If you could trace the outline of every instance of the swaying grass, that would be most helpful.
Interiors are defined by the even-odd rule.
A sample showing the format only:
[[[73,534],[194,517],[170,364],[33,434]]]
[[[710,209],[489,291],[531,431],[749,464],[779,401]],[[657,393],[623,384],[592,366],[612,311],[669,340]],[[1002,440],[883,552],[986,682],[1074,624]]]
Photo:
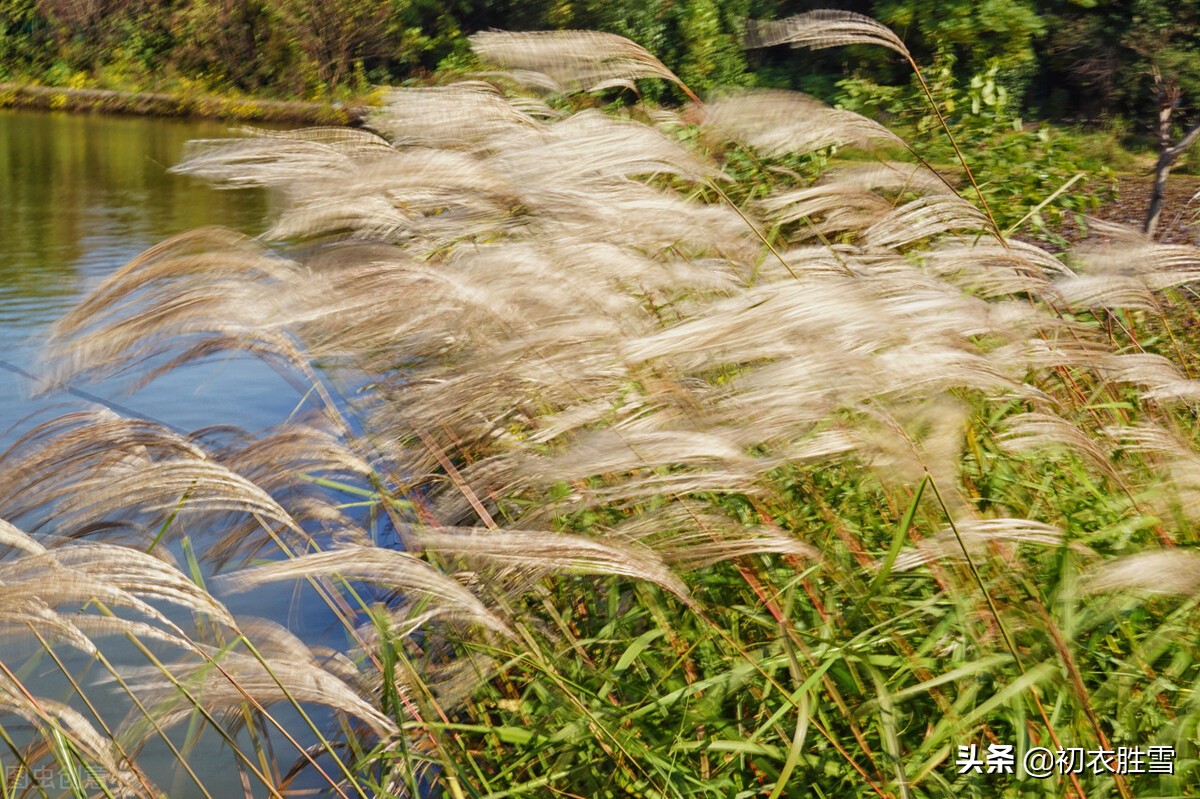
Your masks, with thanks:
[[[487,82],[395,92],[370,130],[246,131],[240,138],[195,143],[179,170],[227,187],[271,186],[281,199],[273,227],[258,240],[206,229],[159,244],[113,275],[58,325],[48,359],[58,381],[131,374],[134,383],[223,351],[250,351],[290,376],[320,410],[255,439],[223,428],[183,436],[149,422],[84,411],[41,425],[0,457],[2,633],[38,646],[3,662],[0,705],[33,730],[4,725],[5,762],[84,776],[66,794],[148,796],[209,792],[221,767],[195,747],[220,741],[245,795],[683,797],[1181,796],[1196,793],[1196,517],[1200,509],[1193,306],[1179,291],[1198,276],[1200,249],[1157,245],[1125,231],[1061,259],[998,235],[991,219],[921,165],[880,162],[830,171],[811,184],[787,166],[809,152],[893,138],[874,122],[786,93],[740,93],[674,112],[637,106],[606,115],[562,91],[674,75],[628,41],[589,34],[489,34],[476,42],[545,97],[510,96]],[[1174,774],[958,774],[960,745],[1068,748],[1175,746]],[[293,590],[344,630],[336,648],[226,609],[241,593]],[[823,45],[879,41],[906,54],[895,35],[855,16],[830,12],[783,25],[783,41]],[[90,662],[58,696],[37,683],[70,647]],[[169,790],[150,752],[179,764]],[[100,694],[129,712],[123,722],[90,701]]]

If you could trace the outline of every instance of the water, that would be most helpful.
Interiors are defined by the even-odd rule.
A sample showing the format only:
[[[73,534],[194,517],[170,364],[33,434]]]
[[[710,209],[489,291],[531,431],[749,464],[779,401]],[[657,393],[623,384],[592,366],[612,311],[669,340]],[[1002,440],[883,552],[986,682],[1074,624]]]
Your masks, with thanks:
[[[31,381],[21,372],[37,373],[39,349],[54,321],[91,287],[146,248],[174,234],[207,225],[221,225],[254,234],[263,228],[268,208],[266,196],[252,191],[215,191],[195,179],[167,174],[188,140],[226,135],[226,125],[209,122],[0,111],[0,449],[37,421],[84,403],[69,393],[33,397]],[[286,419],[300,400],[295,390],[263,364],[248,357],[232,357],[176,372],[127,397],[118,383],[80,386],[98,396],[115,400],[138,415],[188,430],[219,423],[256,431]],[[255,599],[253,612],[301,627],[328,627],[333,621],[310,602],[298,605],[287,588]],[[205,754],[202,746],[195,763],[221,764],[204,776],[215,795],[242,795],[231,757]],[[153,777],[175,799],[199,795],[189,781],[169,777],[169,758],[164,750]],[[65,690],[61,679],[44,669],[38,689],[53,697]],[[22,643],[0,643],[0,659],[19,659]],[[0,751],[0,765],[8,755]]]
[[[194,179],[167,174],[167,168],[177,162],[188,139],[224,136],[229,127],[213,122],[49,114],[0,110],[0,356],[9,366],[36,373],[39,348],[54,320],[77,301],[88,288],[146,248],[171,235],[206,225],[222,225],[253,234],[263,227],[268,202],[260,192],[214,190]],[[115,399],[145,416],[187,429],[220,422],[257,430],[286,416],[296,404],[296,394],[284,381],[249,358],[232,358],[181,372],[125,398],[119,385],[86,386],[98,395]],[[12,439],[10,429],[34,413],[46,413],[71,395],[31,398],[31,382],[8,367],[0,371],[0,443]]]

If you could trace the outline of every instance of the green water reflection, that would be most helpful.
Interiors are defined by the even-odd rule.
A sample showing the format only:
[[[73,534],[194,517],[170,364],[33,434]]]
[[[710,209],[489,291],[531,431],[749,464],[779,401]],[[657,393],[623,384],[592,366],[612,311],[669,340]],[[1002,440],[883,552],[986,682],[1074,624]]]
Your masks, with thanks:
[[[193,179],[167,174],[167,168],[178,160],[187,140],[225,135],[228,126],[210,122],[82,116],[0,111],[0,368],[0,450],[36,421],[83,404],[77,395],[32,396],[30,381],[14,370],[36,372],[39,351],[53,322],[92,286],[140,252],[171,235],[204,225],[223,225],[253,234],[263,228],[268,202],[262,193],[217,191]],[[254,431],[279,422],[296,408],[299,396],[280,377],[260,363],[242,356],[172,373],[128,398],[118,383],[81,386],[99,396],[115,399],[136,414],[187,429],[224,422]],[[230,755],[210,741],[195,752],[196,762],[210,766],[206,778],[215,795],[243,795]],[[174,773],[174,763],[165,748],[152,743],[140,760],[173,799],[200,797],[192,784]],[[74,702],[69,686],[48,666],[31,677],[43,695]],[[256,598],[253,613],[283,620],[292,607],[285,591],[279,598]],[[110,689],[102,681],[89,686],[100,710],[115,724],[128,708],[106,698]],[[27,653],[20,641],[5,640],[0,658],[19,663]],[[91,669],[85,657],[67,661],[83,675]],[[301,618],[305,625],[321,624],[323,617],[306,611]]]
[[[17,309],[0,307],[0,323],[36,325],[46,321],[34,311],[60,309],[78,294],[81,280],[112,268],[114,258],[130,255],[168,235],[202,225],[223,224],[246,229],[259,225],[265,211],[263,196],[247,192],[216,192],[192,180],[167,174],[167,167],[176,162],[187,139],[224,135],[228,126],[207,122],[10,112],[0,112],[0,222],[4,231],[0,241],[0,300],[18,300]]]
[[[52,322],[79,299],[83,292],[146,248],[171,235],[205,225],[224,225],[252,234],[262,229],[267,211],[267,197],[254,191],[217,191],[194,179],[169,174],[167,168],[177,162],[188,139],[226,136],[230,126],[214,122],[0,111],[0,360],[9,366],[0,371],[0,444],[31,415],[73,398],[69,396],[31,398],[31,381],[13,372],[14,368],[36,372],[39,349]],[[258,429],[279,420],[295,403],[295,397],[268,369],[235,359],[166,378],[130,398],[121,397],[120,386],[88,386],[99,395],[118,398],[146,416],[189,428],[220,422]]]

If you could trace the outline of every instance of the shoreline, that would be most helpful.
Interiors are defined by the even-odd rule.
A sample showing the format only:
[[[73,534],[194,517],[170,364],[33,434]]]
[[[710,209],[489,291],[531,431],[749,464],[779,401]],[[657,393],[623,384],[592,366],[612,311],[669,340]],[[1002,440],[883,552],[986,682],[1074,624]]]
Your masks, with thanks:
[[[314,125],[359,126],[373,107],[368,105],[347,105],[306,101],[291,101],[227,97],[210,94],[187,95],[151,92],[136,92],[98,89],[76,89],[29,84],[0,83],[0,109],[20,109],[206,119],[232,120],[248,122],[283,122]]]

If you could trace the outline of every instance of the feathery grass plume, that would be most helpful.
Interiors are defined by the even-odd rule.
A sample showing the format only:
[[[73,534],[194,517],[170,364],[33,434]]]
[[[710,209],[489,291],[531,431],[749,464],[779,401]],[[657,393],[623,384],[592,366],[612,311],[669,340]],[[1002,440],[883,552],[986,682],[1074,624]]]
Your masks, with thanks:
[[[312,180],[334,180],[347,176],[355,157],[372,157],[375,153],[374,148],[360,148],[348,149],[315,139],[310,140],[263,135],[254,132],[241,139],[194,140],[188,144],[185,153],[188,174],[200,176],[223,188],[239,188],[282,184],[293,178]],[[292,173],[284,173],[277,165],[285,161]]]
[[[1164,356],[1142,352],[1107,356],[1097,365],[1100,373],[1113,381],[1133,384],[1140,387],[1142,397],[1148,400],[1194,402],[1200,399],[1200,381],[1187,379],[1175,365]]]
[[[862,149],[877,143],[903,146],[903,141],[881,125],[854,112],[831,108],[818,100],[802,93],[782,90],[744,90],[719,97],[703,107],[702,125],[705,129],[751,147],[768,156],[796,153],[802,154],[830,147],[851,145]]]
[[[364,240],[402,244],[411,242],[431,249],[493,236],[507,225],[520,225],[518,198],[509,193],[509,185],[482,162],[458,153],[412,149],[376,159],[371,169],[357,172],[338,182],[295,183],[290,188],[296,201],[264,235],[272,240],[311,240],[349,236]]]
[[[196,697],[177,694],[174,682],[205,674],[200,701],[214,712],[240,719],[247,694],[261,705],[281,701],[325,704],[370,723],[378,736],[391,736],[397,728],[384,716],[344,686],[318,662],[300,663],[296,646],[284,651],[271,643],[284,637],[298,645],[299,641],[286,634],[243,622],[241,630],[230,614],[203,587],[158,558],[124,547],[59,540],[48,550],[5,522],[5,539],[22,550],[21,556],[0,559],[0,578],[6,589],[0,593],[0,635],[7,639],[36,637],[46,647],[64,643],[100,659],[94,638],[132,637],[141,648],[163,644],[192,658],[186,662],[173,659],[172,678],[166,678],[161,667],[137,669],[122,665],[124,677],[112,676],[137,704],[118,740],[101,720],[102,733],[71,707],[52,699],[35,696],[22,686],[0,686],[0,707],[30,721],[44,739],[68,747],[89,765],[94,775],[111,782],[118,795],[159,795],[128,757],[150,738],[160,736],[162,727],[196,715]],[[252,668],[257,659],[202,646],[158,608],[165,603],[190,610],[209,630],[214,623],[228,635],[250,633],[271,664]],[[74,759],[59,765],[74,770]],[[214,657],[222,662],[220,669],[210,665]],[[131,613],[149,621],[125,617]],[[145,702],[157,707],[147,712]],[[104,701],[109,711],[114,700]],[[103,615],[88,611],[98,607]]]
[[[1139,235],[1118,238],[1105,246],[1083,244],[1072,253],[1076,275],[1055,281],[1055,289],[1071,309],[1103,308],[1107,310],[1120,309],[1152,311],[1161,314],[1162,304],[1156,293],[1200,280],[1200,247],[1158,244]]]
[[[142,552],[118,546],[49,539],[53,547],[49,549],[6,521],[0,524],[14,553],[0,560],[0,576],[6,588],[0,599],[0,628],[6,636],[28,636],[30,622],[43,631],[51,629],[63,634],[62,640],[92,655],[97,649],[80,627],[96,632],[119,633],[129,624],[142,631],[147,627],[121,618],[104,619],[87,614],[88,606],[99,601],[107,607],[132,611],[150,620],[162,632],[157,638],[185,647],[190,646],[182,630],[150,601],[165,602],[222,625],[233,626],[233,619],[221,604],[167,562]],[[71,609],[69,613],[53,610],[57,608]]]
[[[116,606],[125,605],[139,611],[171,629],[167,618],[138,597],[168,602],[224,625],[233,626],[233,620],[228,611],[200,587],[172,565],[137,550],[100,544],[74,543],[14,561],[5,571],[14,581],[23,579],[31,584],[36,578],[37,571],[50,564],[59,575],[59,584],[53,588],[54,596],[62,596],[58,603],[69,602],[68,596],[82,598],[85,605],[90,598]]]
[[[320,127],[291,130],[278,130],[243,126],[235,130],[240,134],[252,138],[272,138],[287,141],[311,142],[324,145],[350,156],[364,155],[368,156],[388,151],[390,147],[387,139],[369,130],[358,128],[336,127]]]
[[[785,225],[805,219],[806,225],[797,229],[792,235],[793,241],[813,236],[828,238],[837,232],[860,233],[893,209],[900,199],[909,195],[944,194],[949,190],[942,178],[927,168],[894,162],[843,167],[829,170],[810,186],[771,194],[759,202],[767,219]]]
[[[748,48],[760,48],[787,44],[794,47],[806,47],[812,49],[821,49],[856,44],[866,44],[883,46],[911,59],[908,49],[895,33],[872,18],[853,12],[837,10],[816,10],[776,21],[750,21],[747,26],[745,41]]]
[[[1047,413],[1032,412],[1011,416],[1006,420],[1005,429],[1000,438],[1006,450],[1015,453],[1051,452],[1059,450],[1080,455],[1103,472],[1114,478],[1118,477],[1109,448],[1104,446],[1107,442],[1097,440],[1087,432],[1064,418]]]
[[[1109,427],[1104,431],[1109,441],[1127,451],[1150,457],[1155,467],[1147,489],[1157,488],[1166,490],[1145,490],[1145,501],[1165,516],[1179,515],[1188,520],[1200,518],[1200,454],[1176,432],[1158,424],[1146,423]]]
[[[412,554],[375,547],[345,546],[336,550],[310,554],[245,570],[222,578],[232,590],[246,590],[268,583],[320,576],[373,582],[390,590],[428,598],[437,601],[434,610],[437,614],[469,620],[484,627],[507,635],[511,634],[506,624],[463,585]]]
[[[141,770],[126,765],[119,747],[106,735],[89,722],[85,716],[68,705],[50,698],[32,696],[19,685],[14,687],[0,683],[0,710],[22,718],[48,741],[69,742],[70,759],[56,764],[61,768],[78,769],[77,759],[86,762],[95,776],[99,777],[102,785],[96,786],[104,795],[126,797],[151,797],[159,795],[159,791]],[[6,773],[6,778],[17,782],[20,772],[14,767]],[[45,774],[54,768],[51,764],[39,768],[39,773]]]
[[[687,605],[693,606],[687,587],[652,550],[634,543],[538,531],[508,529],[497,531],[475,528],[443,528],[414,530],[413,540],[424,549],[448,556],[455,556],[488,569],[510,570],[529,570],[535,573],[599,574],[624,577],[655,584],[674,594]]]
[[[1197,269],[1200,262],[1200,247],[1188,245],[1172,245],[1139,240],[1110,243],[1102,247],[1094,244],[1077,247],[1072,253],[1082,272],[1106,274],[1138,274],[1147,275],[1176,273],[1188,281],[1196,280]]]
[[[986,217],[967,201],[957,196],[944,195],[919,198],[897,208],[863,232],[863,243],[869,247],[896,249],[910,245],[921,240],[952,231],[982,232],[988,223]]]
[[[1148,594],[1194,594],[1200,590],[1200,553],[1180,550],[1165,551],[1148,551],[1123,557],[1095,565],[1084,583],[1089,593],[1125,593],[1133,591]]]
[[[512,132],[538,129],[541,125],[537,118],[503,95],[495,87],[480,81],[454,83],[443,87],[409,88],[393,88],[385,94],[381,107],[369,116],[368,125],[382,132],[393,145],[456,148],[488,148],[490,138]]]
[[[130,638],[174,652],[196,653],[196,646],[190,636],[157,607],[164,603],[188,610],[204,622],[232,629],[235,623],[226,608],[174,568],[150,556],[123,547],[67,542],[41,553],[0,560],[0,576],[6,588],[0,600],[0,635],[7,645],[36,638],[45,647],[69,646],[94,660],[100,657],[97,641]],[[46,700],[17,685],[20,692],[34,709]],[[122,772],[106,762],[103,767],[115,776]],[[98,732],[87,733],[99,741]],[[91,745],[93,752],[103,748]]]
[[[885,191],[902,195],[909,192],[917,194],[940,194],[953,193],[944,178],[925,165],[893,161],[879,161],[832,167],[817,178],[814,185],[837,185],[862,191]]]
[[[1097,244],[1101,242],[1110,242],[1120,246],[1133,243],[1151,244],[1153,242],[1145,234],[1140,225],[1135,226],[1129,225],[1113,220],[1108,220],[1089,215],[1084,215],[1088,230],[1095,235],[1092,241],[1081,242],[1079,246],[1085,249],[1091,244]]]
[[[202,431],[189,439],[149,421],[124,419],[106,410],[68,414],[32,429],[0,456],[0,512],[60,536],[102,536],[144,549],[183,532],[213,527],[218,531],[208,538],[206,555],[217,563],[246,560],[281,543],[304,548],[314,534],[345,530],[347,519],[337,502],[315,482],[320,478],[366,480],[373,472],[367,463],[329,432],[298,424],[252,439],[231,442],[211,431]]]
[[[417,245],[423,251],[436,250],[459,241],[485,239],[504,227],[520,233],[520,226],[546,216],[577,230],[613,231],[618,222],[639,217],[641,224],[661,226],[666,213],[696,216],[697,230],[744,236],[748,233],[732,211],[682,203],[671,193],[630,186],[627,178],[637,175],[674,174],[697,180],[711,175],[711,168],[674,142],[646,126],[614,121],[597,114],[579,114],[541,130],[515,129],[503,142],[493,142],[492,153],[463,154],[413,148],[371,157],[371,165],[338,182],[303,179],[303,163],[296,171],[279,160],[275,175],[261,178],[286,190],[293,201],[268,234],[269,238],[317,237],[342,233]],[[219,180],[229,171],[241,175],[239,142],[227,147],[216,145],[181,165],[178,170]],[[254,142],[255,151],[262,156],[262,169],[271,169],[272,158],[289,159],[294,153],[275,138]],[[676,242],[665,234],[657,234],[660,241],[646,246],[662,248]]]
[[[250,513],[298,532],[299,528],[288,512],[257,485],[216,464],[199,461],[156,461],[139,470],[103,473],[76,482],[79,492],[64,496],[55,504],[60,523],[67,527],[87,527],[113,512],[114,508],[139,508],[151,514],[166,516],[181,504],[185,512],[206,512],[221,511]]]
[[[1154,310],[1157,305],[1152,289],[1141,276],[1103,275],[1077,275],[1055,281],[1054,290],[1070,310],[1111,309]]]
[[[274,185],[289,194],[290,203],[265,236],[270,240],[309,239],[350,234],[374,240],[401,242],[412,239],[435,248],[473,235],[461,225],[464,220],[478,221],[476,236],[486,235],[513,213],[516,202],[509,185],[485,161],[466,153],[438,149],[385,147],[362,158],[361,168],[347,166],[333,181],[322,177],[300,165],[293,165],[290,146],[273,137],[213,144],[176,167],[177,171],[223,181],[225,175],[238,175],[242,181],[251,179],[241,165],[243,147],[251,147],[258,156],[262,171],[257,183]]]
[[[585,440],[573,442],[572,452],[555,457],[543,466],[534,468],[545,475],[544,479],[578,480],[595,474],[618,473],[643,468],[652,469],[666,465],[698,465],[712,464],[718,468],[733,471],[749,465],[744,448],[715,433],[702,434],[694,429],[676,430],[648,430],[626,429],[621,431],[594,431]],[[661,478],[688,480],[687,476],[675,474]]]
[[[1075,273],[1068,265],[1045,250],[1033,244],[1017,240],[1007,242],[1007,248],[987,242],[952,241],[940,242],[930,249],[920,254],[924,266],[930,267],[938,260],[980,262],[981,269],[984,264],[993,271],[1008,271],[1045,277],[1071,276]],[[1046,292],[1035,292],[1034,297],[1041,297]]]
[[[527,32],[486,31],[475,33],[469,37],[472,50],[483,59],[505,67],[542,73],[548,76],[559,86],[577,86],[588,92],[618,87],[634,88],[633,81],[644,78],[658,78],[674,83],[692,98],[697,99],[678,77],[645,49],[624,37],[609,33],[570,30]]]
[[[903,552],[894,560],[893,571],[903,572],[918,568],[922,565],[942,561],[960,561],[968,557],[975,559],[985,558],[993,546],[1004,544],[1011,550],[1020,544],[1034,544],[1053,548],[1062,544],[1064,532],[1048,524],[1022,519],[956,519],[955,529],[947,528],[918,542],[916,549]]]
[[[552,186],[575,180],[584,185],[623,185],[626,178],[673,175],[694,181],[713,176],[715,171],[712,164],[654,128],[630,120],[614,119],[596,110],[583,110],[537,132],[517,134],[509,141],[496,143],[505,145],[488,160],[508,176],[512,182],[528,191],[535,191],[542,182],[553,175]]]
[[[817,560],[821,555],[815,548],[778,529],[763,525],[748,526],[738,522],[705,503],[682,500],[667,506],[639,514],[615,527],[612,533],[614,537],[638,542],[649,548],[674,569],[687,570],[702,569],[722,561],[764,553],[775,553]]]
[[[215,432],[236,436],[235,440],[219,448],[212,448],[213,457],[229,468],[273,492],[272,483],[281,487],[296,485],[298,480],[318,474],[368,476],[374,474],[370,464],[359,454],[350,449],[344,441],[327,429],[297,422],[284,428],[273,429],[255,437],[233,430],[197,431],[196,439],[207,443]]]
[[[817,219],[808,229],[802,228],[795,237],[799,239],[810,233],[813,237],[822,235],[828,237],[840,231],[857,232],[870,225],[892,209],[893,205],[877,193],[866,191],[856,191],[837,184],[814,186],[775,195],[761,200],[763,209],[768,219],[781,224],[788,224],[803,220]]]
[[[141,385],[166,371],[216,352],[239,349],[261,356],[294,381],[298,374],[310,379],[308,359],[297,349],[293,339],[262,323],[287,303],[288,273],[298,269],[297,265],[258,246],[232,231],[207,228],[183,234],[153,247],[105,279],[87,299],[57,322],[45,357],[51,373],[45,388],[49,389],[82,377],[96,378],[132,371],[134,366],[156,364],[141,377]],[[191,346],[178,355],[181,343]],[[272,287],[260,293],[259,285]]]
[[[750,21],[747,26],[746,45],[751,48],[767,47],[787,44],[793,47],[805,47],[819,49],[855,44],[866,44],[882,46],[902,55],[912,69],[928,101],[930,107],[938,119],[984,210],[991,232],[1002,245],[1007,241],[999,227],[983,193],[915,60],[900,38],[888,28],[871,18],[852,12],[836,10],[818,10],[777,21]]]
[[[860,411],[861,418],[855,426],[856,454],[873,473],[882,485],[902,492],[905,486],[917,485],[926,476],[948,489],[942,494],[950,513],[966,513],[972,503],[960,493],[961,479],[959,473],[970,409],[962,402],[948,395],[892,406],[871,402]]]
[[[19,528],[4,519],[0,519],[0,546],[8,548],[26,554],[39,554],[45,551],[45,547]]]
[[[1064,324],[1061,328],[1042,331],[1027,339],[999,347],[992,353],[997,357],[1002,357],[1010,363],[1025,363],[1031,369],[1043,374],[1066,367],[1088,370],[1096,359],[1112,354],[1108,344],[1094,336],[1094,332],[1079,324]]]
[[[1200,248],[1187,245],[1166,245],[1138,239],[1116,241],[1104,247],[1086,246],[1077,248],[1074,253],[1078,271],[1083,275],[1092,279],[1091,285],[1112,286],[1110,291],[1117,292],[1122,285],[1133,287],[1141,284],[1151,291],[1160,291],[1200,280]]]
[[[324,705],[368,724],[376,736],[384,739],[398,733],[396,724],[369,702],[363,691],[333,674],[307,645],[280,625],[263,619],[248,619],[241,623],[240,638],[253,643],[253,650],[233,646],[210,652],[206,659],[170,663],[172,677],[186,688],[189,696],[162,678],[158,670],[147,667],[131,673],[130,682],[153,703],[156,722],[168,728],[194,715],[197,704],[235,727],[244,721],[243,710],[248,696],[263,707],[284,702]]]
[[[513,68],[505,70],[475,72],[474,77],[486,81],[494,81],[501,86],[509,86],[533,93],[536,97],[519,98],[531,105],[531,110],[537,110],[541,116],[551,117],[556,115],[541,98],[568,93],[568,88],[561,85],[550,76],[539,71]]]
[[[366,532],[353,524],[343,505],[344,497],[329,490],[328,485],[368,486],[376,474],[364,458],[328,429],[307,424],[298,419],[284,427],[269,430],[252,437],[238,431],[198,431],[194,438],[204,443],[209,457],[261,489],[281,506],[285,506],[289,515],[305,531],[300,536],[290,527],[274,528],[274,542],[263,538],[263,523],[270,517],[244,513],[226,514],[218,518],[220,533],[206,541],[205,557],[215,563],[242,562],[280,544],[293,548],[308,548],[313,538],[332,537],[335,541],[358,542],[371,538]],[[187,501],[178,513],[185,519],[194,519],[197,509],[186,511]]]
[[[937,242],[933,246],[922,251],[919,256],[922,267],[938,277],[948,279],[967,290],[986,298],[998,298],[1008,295],[1020,294],[1044,298],[1053,305],[1062,300],[1056,296],[1052,280],[1073,275],[1070,269],[1059,260],[1035,245],[1019,241],[1009,241],[1006,247],[978,242],[957,241],[951,238]]]
[[[77,676],[63,671],[75,691],[90,691],[99,684],[87,678],[88,664],[104,660],[99,644],[105,640],[135,639],[144,647],[195,655],[198,649],[191,636],[161,608],[164,604],[189,611],[199,622],[232,631],[236,625],[228,610],[197,584],[163,560],[129,548],[104,544],[89,544],[46,536],[39,542],[5,521],[0,528],[10,552],[0,560],[0,636],[4,641],[4,679],[0,685],[0,727],[9,746],[16,746],[15,740],[28,740],[28,731],[13,731],[7,713],[26,719],[35,735],[22,756],[15,748],[13,754],[27,764],[46,760],[45,769],[77,771],[81,767],[100,782],[105,795],[154,797],[160,794],[131,757],[136,748],[124,734],[116,736],[99,715],[87,716],[49,693],[55,677],[43,670],[20,669],[13,643],[36,641],[60,669],[81,668]],[[109,714],[122,706],[120,692],[99,701]],[[78,650],[88,659],[83,664],[62,651],[62,645]],[[95,715],[95,705],[89,700],[87,711]]]
[[[43,423],[24,433],[0,455],[0,506],[10,518],[17,519],[49,502],[59,493],[55,486],[71,481],[70,472],[77,470],[83,473],[136,470],[152,459],[204,459],[203,451],[185,438],[152,422],[123,418],[108,409],[67,413]]]
[[[159,281],[167,281],[182,276],[205,277],[212,273],[242,277],[253,276],[270,281],[283,281],[294,266],[290,262],[272,255],[262,248],[255,248],[244,235],[226,229],[207,227],[180,234],[147,250],[110,275],[81,302],[61,319],[54,332],[60,337],[80,330],[84,325],[129,310],[127,305],[113,306],[119,300],[128,300],[143,289],[152,287]]]

